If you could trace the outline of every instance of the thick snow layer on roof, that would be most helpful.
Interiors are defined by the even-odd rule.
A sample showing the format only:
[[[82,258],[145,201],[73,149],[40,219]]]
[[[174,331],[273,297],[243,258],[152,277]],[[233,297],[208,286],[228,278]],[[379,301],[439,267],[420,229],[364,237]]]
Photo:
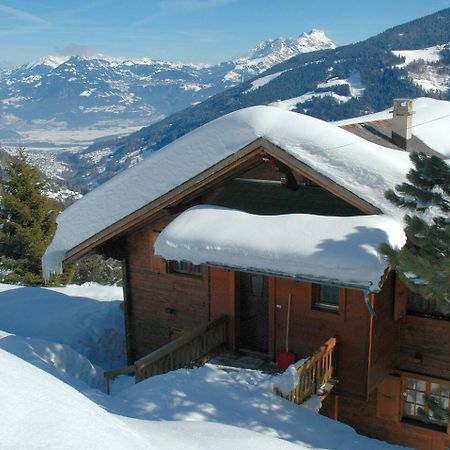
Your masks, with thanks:
[[[211,206],[200,206],[187,210],[170,223],[160,234],[155,243],[155,253],[168,260],[185,260],[197,264],[208,264],[274,274],[370,289],[374,291],[378,290],[379,282],[387,266],[386,260],[379,254],[378,249],[381,243],[388,242],[392,247],[401,248],[405,243],[405,237],[401,223],[385,215],[371,216],[335,217],[299,214],[272,216],[260,216],[234,210]]]
[[[430,98],[422,97],[414,100],[413,110],[414,110],[412,130],[413,134],[425,143],[429,147],[438,152],[446,157],[450,158],[450,140],[448,137],[448,130],[450,130],[450,102]],[[381,112],[335,122],[334,125],[343,126],[351,124],[362,123],[392,118],[391,108]]]
[[[213,121],[184,136],[155,153],[139,164],[113,178],[70,206],[59,216],[57,232],[43,259],[44,277],[61,270],[61,263],[66,252],[120,220],[180,185],[239,150],[259,137],[264,137],[293,156],[388,214],[401,218],[403,213],[389,203],[384,196],[385,191],[404,180],[404,176],[411,166],[408,155],[403,151],[388,150],[371,142],[363,141],[347,131],[318,119],[268,106],[257,106],[233,112]]]

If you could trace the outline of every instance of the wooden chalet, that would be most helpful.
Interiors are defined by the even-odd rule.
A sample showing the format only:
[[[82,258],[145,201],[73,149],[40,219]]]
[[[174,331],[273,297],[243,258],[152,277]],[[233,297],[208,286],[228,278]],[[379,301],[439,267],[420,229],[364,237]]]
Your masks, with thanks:
[[[201,204],[256,215],[286,217],[294,215],[303,216],[352,218],[390,214],[402,217],[383,201],[384,190],[401,181],[409,166],[407,155],[356,139],[350,132],[318,120],[268,107],[257,107],[237,112],[213,122],[180,139],[129,171],[128,175],[121,174],[66,210],[59,221],[58,232],[44,259],[44,268],[48,273],[93,251],[123,260],[124,301],[129,367],[109,373],[135,373],[138,380],[203,357],[223,345],[235,351],[246,349],[266,354],[274,361],[285,348],[288,305],[290,309],[289,349],[299,358],[312,357],[302,372],[301,391],[289,396],[294,401],[303,400],[302,394],[319,393],[330,381],[335,387],[325,396],[321,413],[350,425],[362,434],[419,449],[445,450],[450,444],[448,420],[436,417],[429,411],[425,397],[430,395],[448,409],[450,392],[450,322],[444,313],[409,292],[392,271],[382,265],[378,278],[365,285],[332,276],[304,271],[301,258],[294,271],[279,272],[278,266],[249,266],[244,257],[232,263],[209,260],[198,263],[195,247],[186,243],[192,259],[165,259],[155,252],[155,242],[170,241],[169,227]],[[346,249],[365,247],[366,241],[356,238],[334,242],[335,256]],[[378,176],[375,189],[364,191],[364,180],[369,180]],[[375,164],[366,161],[378,151],[387,159]],[[227,233],[229,223],[217,224],[218,233]],[[350,163],[338,164],[348,158],[356,169],[346,171]],[[204,226],[201,222],[190,222],[195,239],[195,226]],[[117,203],[128,202],[115,214]],[[333,242],[334,231],[329,229],[329,238]]]

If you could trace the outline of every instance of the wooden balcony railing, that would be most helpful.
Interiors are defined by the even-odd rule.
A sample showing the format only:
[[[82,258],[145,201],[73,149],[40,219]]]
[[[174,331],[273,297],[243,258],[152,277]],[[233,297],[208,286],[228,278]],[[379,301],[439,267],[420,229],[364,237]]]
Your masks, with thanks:
[[[283,395],[279,389],[275,388],[273,392],[297,404],[301,404],[310,396],[314,394],[320,395],[321,399],[325,398],[337,382],[333,378],[333,374],[335,369],[334,356],[334,352],[337,343],[337,339],[333,337],[326,341],[315,354],[310,357],[297,369],[299,381],[296,387],[287,395]]]
[[[140,359],[136,361],[133,365],[105,372],[105,376],[107,383],[107,391],[109,394],[110,388],[110,381],[119,375],[127,374],[135,376],[135,382],[137,383],[149,377],[161,374],[197,363],[203,364],[218,352],[226,347],[228,339],[228,320],[227,316],[220,316],[220,317],[197,328],[184,334],[178,338]]]

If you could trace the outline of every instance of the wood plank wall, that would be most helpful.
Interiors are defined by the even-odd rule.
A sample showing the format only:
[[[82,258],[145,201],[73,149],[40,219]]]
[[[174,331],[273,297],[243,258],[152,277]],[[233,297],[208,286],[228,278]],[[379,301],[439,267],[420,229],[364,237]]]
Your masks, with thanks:
[[[448,434],[444,432],[433,431],[427,428],[393,420],[388,418],[383,418],[377,417],[377,394],[373,391],[368,401],[345,397],[339,397],[339,409],[337,419],[352,426],[359,433],[395,444],[399,444],[413,448],[417,450],[446,450],[450,445],[450,438]]]
[[[382,291],[374,295],[374,304],[373,306],[377,316],[371,320],[371,339],[369,365],[368,392],[373,391],[385,376],[395,368],[395,362],[399,352],[399,341],[398,337],[399,331],[399,321],[394,320],[393,314],[394,310],[394,297],[395,275],[392,271],[388,276],[384,283]]]
[[[152,234],[153,228],[146,227],[128,237],[128,284],[127,289],[129,297],[129,335],[133,338],[130,347],[132,353],[131,358],[135,360],[165,344],[185,330],[195,328],[209,320],[208,270],[206,267],[201,277],[164,273],[153,272],[151,262],[153,249]]]
[[[397,368],[411,372],[420,373],[439,378],[450,379],[450,320],[440,319],[442,320],[412,315],[408,315],[401,320],[400,337],[400,350],[398,359],[396,363]]]
[[[312,287],[311,283],[300,282],[277,278],[275,282],[275,346],[276,354],[284,350],[288,297],[292,293],[290,336],[290,343],[289,350],[295,352],[298,357],[308,356],[318,348],[329,338],[334,336],[338,338],[337,354],[338,358],[338,371],[337,376],[340,381],[336,389],[338,392],[361,397],[365,397],[367,388],[367,381],[369,326],[369,314],[361,291],[347,289],[343,290],[339,313],[312,309]]]

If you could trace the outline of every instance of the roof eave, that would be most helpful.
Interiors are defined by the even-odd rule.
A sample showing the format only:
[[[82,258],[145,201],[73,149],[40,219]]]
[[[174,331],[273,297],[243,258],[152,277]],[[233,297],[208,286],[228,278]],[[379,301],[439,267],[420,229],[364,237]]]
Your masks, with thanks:
[[[66,252],[63,259],[63,264],[75,262],[92,251],[97,247],[109,241],[120,237],[165,214],[165,209],[190,196],[197,195],[211,182],[218,183],[246,168],[263,154],[272,156],[310,179],[327,190],[355,207],[365,214],[382,214],[381,210],[301,161],[282,148],[265,138],[259,137],[231,155],[139,209],[92,236]]]

